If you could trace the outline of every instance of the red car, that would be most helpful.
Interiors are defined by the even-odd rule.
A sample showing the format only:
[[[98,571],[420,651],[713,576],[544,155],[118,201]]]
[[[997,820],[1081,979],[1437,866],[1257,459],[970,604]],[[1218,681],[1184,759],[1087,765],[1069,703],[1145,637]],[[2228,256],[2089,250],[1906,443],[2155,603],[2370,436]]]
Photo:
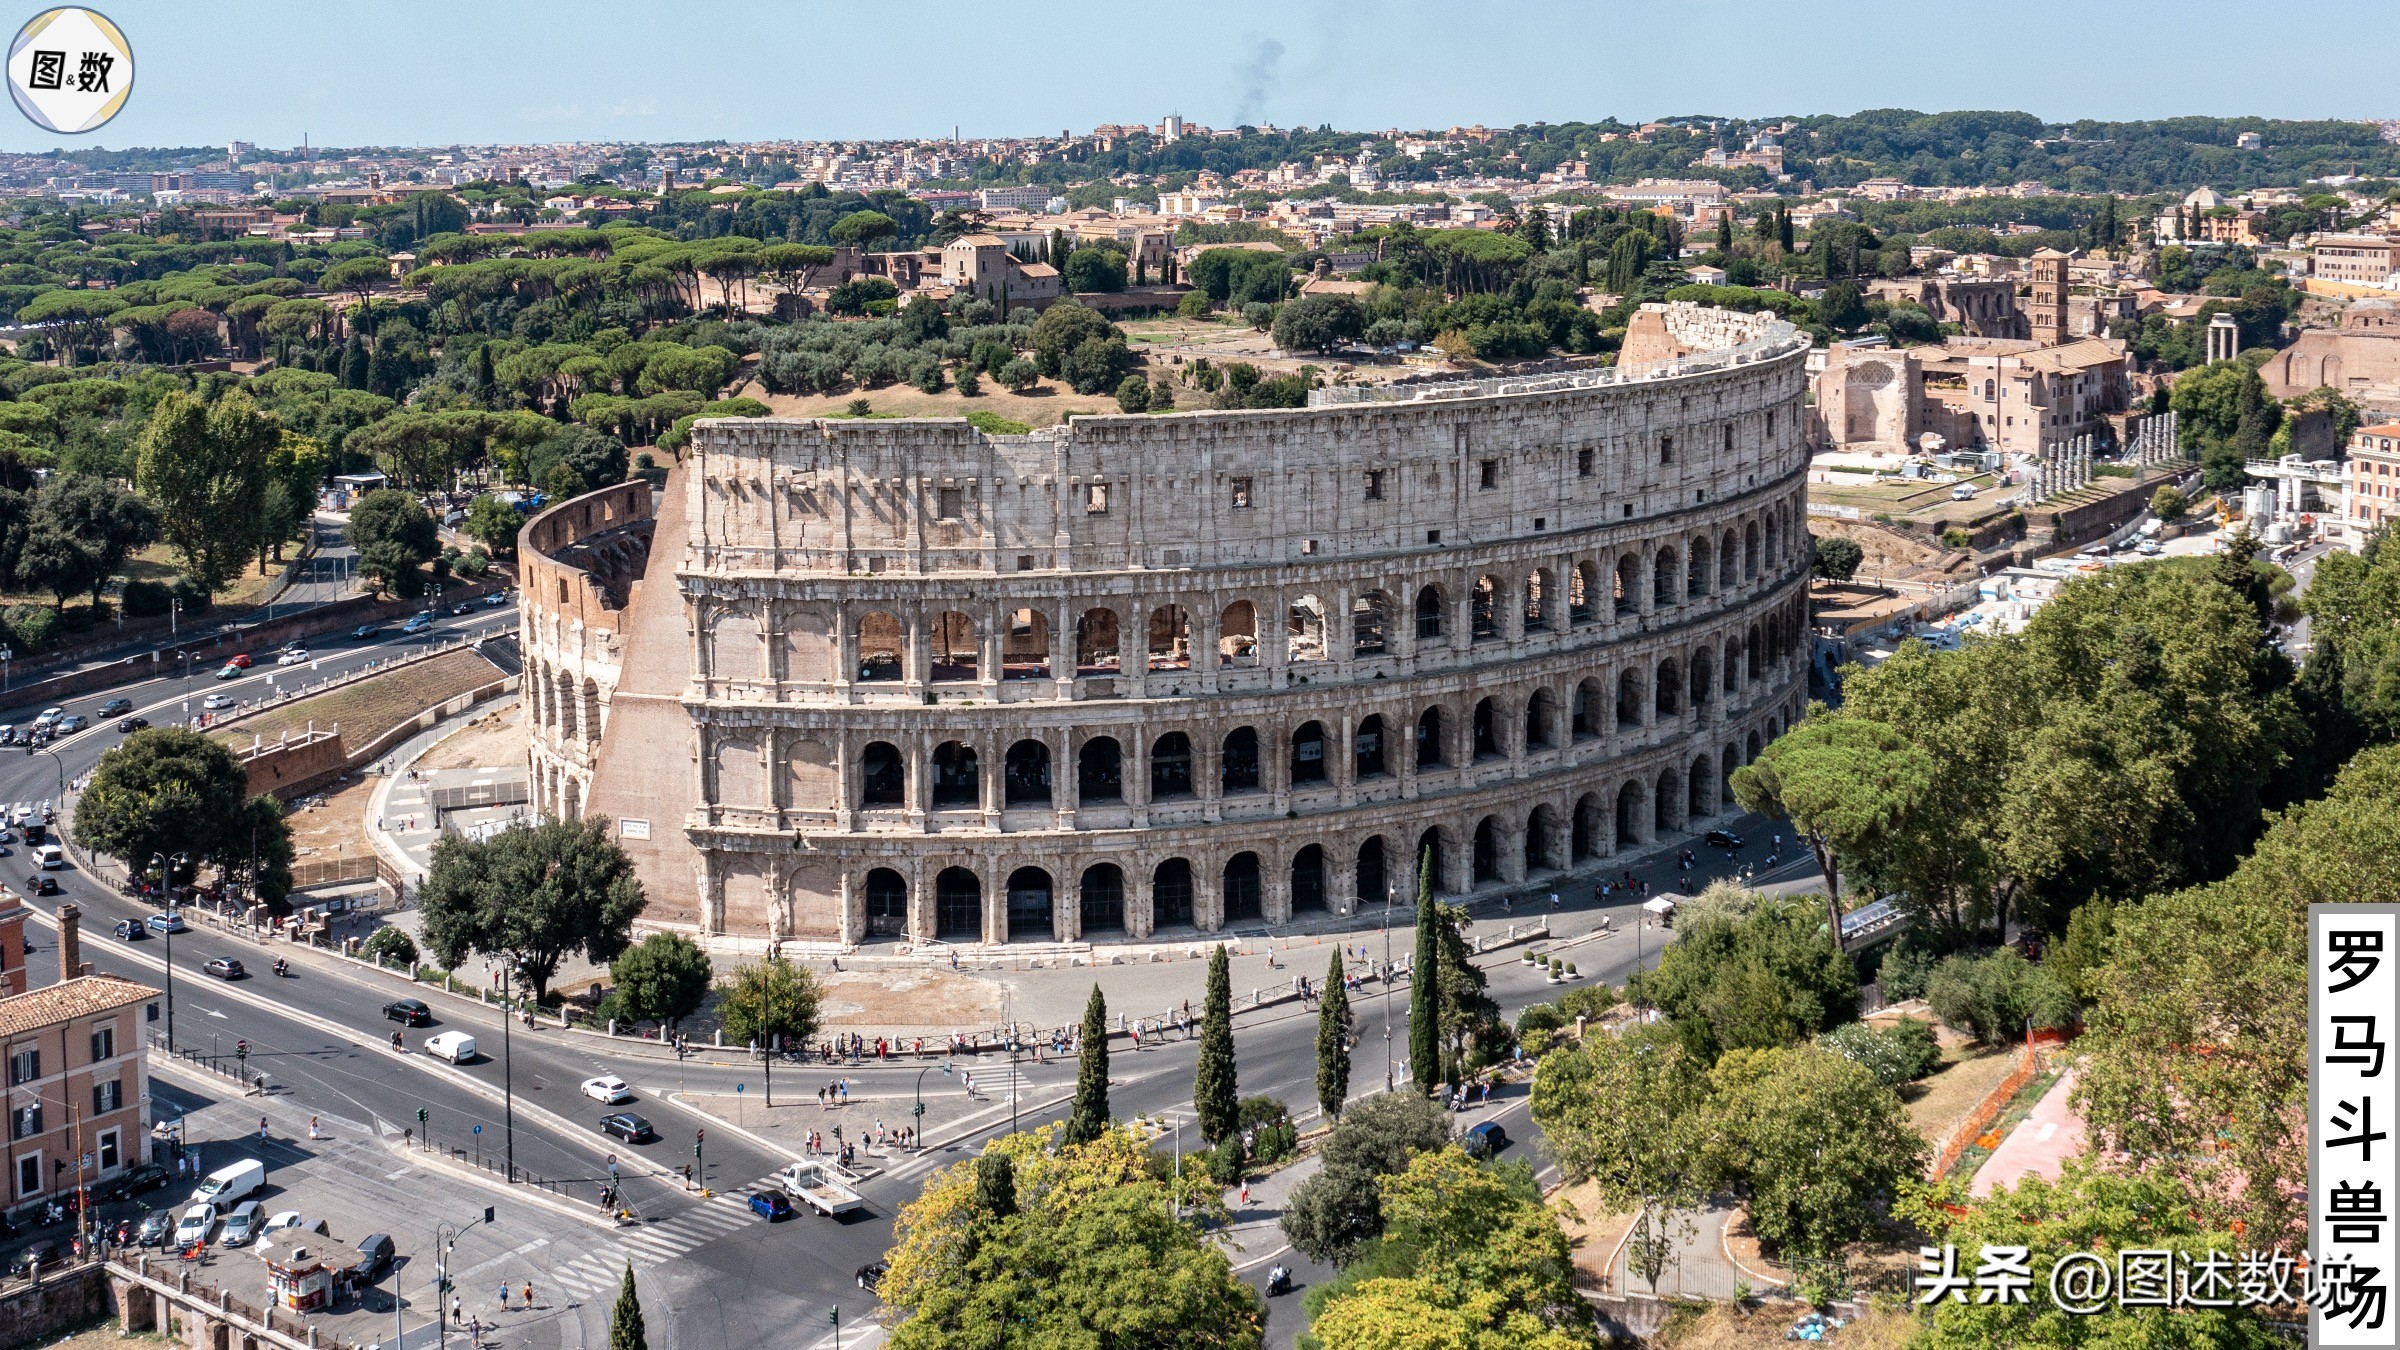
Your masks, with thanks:
[[[227,659],[226,665],[233,668],[246,669],[251,668],[253,664],[253,658],[246,654],[237,654]]]

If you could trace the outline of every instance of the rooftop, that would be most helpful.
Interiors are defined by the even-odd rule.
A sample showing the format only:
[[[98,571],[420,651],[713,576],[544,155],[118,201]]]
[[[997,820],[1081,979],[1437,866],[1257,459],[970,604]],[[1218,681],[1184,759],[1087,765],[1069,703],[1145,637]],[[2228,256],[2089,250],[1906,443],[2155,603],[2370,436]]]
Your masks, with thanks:
[[[92,975],[79,977],[24,994],[0,998],[0,1036],[12,1036],[51,1027],[76,1018],[94,1015],[160,997],[160,989],[111,976]]]

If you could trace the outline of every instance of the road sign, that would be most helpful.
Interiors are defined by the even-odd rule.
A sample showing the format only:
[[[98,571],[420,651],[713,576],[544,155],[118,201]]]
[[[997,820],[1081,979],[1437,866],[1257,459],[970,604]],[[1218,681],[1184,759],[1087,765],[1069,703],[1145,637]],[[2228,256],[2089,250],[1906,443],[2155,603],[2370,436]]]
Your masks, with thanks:
[[[746,1091],[746,1083],[737,1082],[736,1091],[738,1095]]]
[[[483,1132],[483,1125],[477,1124],[472,1127],[472,1133],[478,1136]]]

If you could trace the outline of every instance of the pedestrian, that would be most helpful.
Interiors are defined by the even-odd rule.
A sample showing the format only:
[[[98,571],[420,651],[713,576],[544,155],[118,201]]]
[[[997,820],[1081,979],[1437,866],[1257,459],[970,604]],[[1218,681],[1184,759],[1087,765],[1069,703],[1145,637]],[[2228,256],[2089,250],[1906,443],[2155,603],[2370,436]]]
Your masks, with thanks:
[[[266,1117],[262,1116],[259,1125],[259,1137],[262,1144],[266,1143],[269,1138],[269,1123]]]
[[[534,1288],[529,1280],[523,1287],[522,1296],[524,1306],[529,1310],[534,1306]]]
[[[463,1305],[463,1296],[454,1293],[450,1305],[450,1317],[453,1322],[464,1323],[464,1319],[462,1315]]]
[[[850,1094],[850,1088],[847,1079],[845,1078],[840,1081],[840,1103],[846,1107]]]
[[[319,1140],[325,1137],[320,1129],[317,1117],[312,1115],[309,1124],[309,1137],[313,1140]]]
[[[504,1281],[499,1287],[499,1301],[503,1311],[508,1310],[510,1293],[510,1286]]]
[[[1250,1184],[1246,1178],[1242,1183],[1240,1191],[1240,1202],[1245,1208],[1250,1204]]]

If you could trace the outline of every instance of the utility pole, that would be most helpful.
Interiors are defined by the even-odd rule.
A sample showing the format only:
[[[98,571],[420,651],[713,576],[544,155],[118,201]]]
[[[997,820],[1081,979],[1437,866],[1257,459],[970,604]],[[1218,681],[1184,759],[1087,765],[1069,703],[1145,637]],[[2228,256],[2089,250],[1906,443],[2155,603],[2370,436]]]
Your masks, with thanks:
[[[503,994],[504,1124],[505,1150],[508,1181],[514,1182],[513,1148],[513,1091],[512,1078],[513,1060],[510,1048],[510,1022],[513,1015],[507,1001],[510,991],[510,977],[514,963],[513,958],[502,961],[501,972]]]
[[[1394,1067],[1392,1053],[1391,998],[1393,991],[1390,938],[1390,921],[1396,883],[1387,879],[1385,908],[1382,929],[1384,951],[1382,977],[1385,986],[1382,999],[1384,1028],[1383,1036],[1386,1053],[1386,1092],[1392,1092],[1395,1087]]]

